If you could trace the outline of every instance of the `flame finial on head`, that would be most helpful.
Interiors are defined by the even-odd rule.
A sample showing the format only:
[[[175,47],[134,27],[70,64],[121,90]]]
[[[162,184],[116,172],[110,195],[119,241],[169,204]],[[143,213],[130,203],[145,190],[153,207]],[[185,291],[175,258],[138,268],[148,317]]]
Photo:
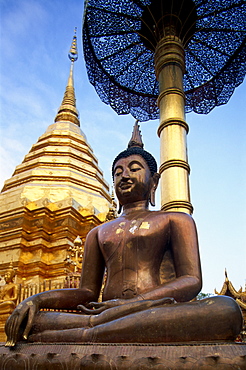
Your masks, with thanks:
[[[140,121],[138,120],[136,120],[133,129],[132,136],[128,144],[128,148],[134,147],[138,147],[143,148],[144,146],[142,139],[141,131],[140,131],[138,122]]]
[[[226,281],[229,281],[227,271],[226,267],[225,269],[225,277]]]
[[[113,162],[112,169],[112,175],[114,179],[114,167],[116,163],[119,159],[128,157],[131,155],[140,155],[146,162],[149,168],[152,175],[153,175],[158,172],[157,171],[157,164],[155,159],[150,153],[143,149],[144,145],[142,141],[142,137],[139,129],[138,120],[137,120],[134,125],[132,136],[128,144],[128,148],[117,155]]]

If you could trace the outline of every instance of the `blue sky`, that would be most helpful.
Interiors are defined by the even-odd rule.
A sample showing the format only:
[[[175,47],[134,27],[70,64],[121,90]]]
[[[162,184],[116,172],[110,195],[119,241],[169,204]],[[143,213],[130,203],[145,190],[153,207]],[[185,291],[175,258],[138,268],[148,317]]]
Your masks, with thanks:
[[[1,87],[0,94],[0,188],[6,179],[10,178],[16,166],[21,163],[25,155],[53,121],[62,100],[68,76],[70,63],[67,56],[72,40],[74,27],[77,27],[79,58],[75,65],[75,86],[78,109],[80,113],[81,127],[94,151],[106,179],[111,186],[111,162],[118,152],[125,149],[131,135],[134,119],[130,116],[117,116],[112,109],[101,102],[94,89],[88,82],[82,51],[81,34],[83,11],[83,0],[0,0],[1,41],[0,74]],[[227,268],[229,278],[236,289],[245,285],[246,257],[246,239],[245,235],[246,211],[246,81],[235,90],[228,104],[216,108],[207,115],[188,114],[186,118],[190,128],[188,139],[188,153],[191,170],[190,182],[192,203],[195,210],[193,216],[197,224],[203,273],[203,292],[213,292],[214,288],[221,289],[224,279],[224,269]],[[141,129],[146,150],[150,151],[159,162],[159,139],[157,135],[158,120],[141,123]]]

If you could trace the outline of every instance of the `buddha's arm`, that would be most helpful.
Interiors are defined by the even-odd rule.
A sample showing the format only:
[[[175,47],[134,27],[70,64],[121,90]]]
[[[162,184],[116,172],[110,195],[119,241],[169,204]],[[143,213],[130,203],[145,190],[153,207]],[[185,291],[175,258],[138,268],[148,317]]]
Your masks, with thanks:
[[[170,239],[174,262],[174,265],[176,273],[176,279],[161,286],[151,291],[140,294],[145,299],[158,299],[169,296],[179,302],[188,301],[194,298],[200,291],[202,284],[200,261],[196,228],[193,220],[189,215],[181,213],[170,214]]]
[[[34,296],[38,303],[39,308],[60,309],[76,309],[79,304],[87,304],[87,303],[98,299],[100,292],[105,267],[103,258],[98,244],[97,235],[97,228],[94,228],[87,236],[84,249],[84,257],[81,275],[80,288],[78,289],[63,289],[53,290],[41,293]],[[33,297],[30,297],[29,300]]]
[[[20,328],[24,320],[27,316],[27,321],[24,328],[23,337],[26,340],[30,331],[36,314],[41,308],[58,309],[76,309],[78,304],[82,301],[87,302],[86,295],[87,292],[80,289],[60,289],[58,290],[53,290],[40,293],[27,298],[18,305],[8,319],[5,326],[5,330],[7,337],[6,346],[14,346],[19,338],[20,334]]]
[[[62,309],[76,309],[79,304],[85,304],[94,300],[97,300],[100,292],[104,271],[104,261],[97,240],[97,228],[94,228],[87,236],[84,249],[84,257],[81,275],[80,288],[78,289],[63,289],[47,291],[33,296],[38,302],[39,308]]]
[[[102,256],[97,243],[97,229],[90,231],[85,246],[85,255],[83,269],[85,270],[82,274],[82,283],[79,289],[61,289],[48,291],[37,294],[26,299],[19,304],[7,321],[5,329],[7,336],[7,340],[6,345],[11,346],[15,345],[17,340],[20,327],[25,317],[28,317],[27,323],[23,334],[23,338],[27,338],[32,326],[34,318],[38,310],[43,308],[54,309],[76,309],[79,304],[86,304],[92,300],[97,300],[99,295],[104,269],[104,263],[102,263]]]
[[[105,268],[105,264],[104,259],[99,246],[98,237],[98,227],[93,229],[88,233],[85,244],[84,250],[84,254],[82,270],[81,275],[80,288],[86,290],[88,293],[89,298],[86,302],[97,301],[101,290],[104,273]],[[84,304],[82,301],[79,303]]]

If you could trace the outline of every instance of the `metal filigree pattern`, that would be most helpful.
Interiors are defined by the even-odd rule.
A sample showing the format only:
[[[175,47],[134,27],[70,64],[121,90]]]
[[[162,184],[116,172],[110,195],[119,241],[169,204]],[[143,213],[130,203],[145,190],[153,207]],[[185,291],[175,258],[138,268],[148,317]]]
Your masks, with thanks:
[[[155,75],[154,60],[154,51],[147,47],[141,34],[142,19],[145,9],[154,1],[146,0],[88,0],[86,4],[83,35],[84,52],[89,79],[103,102],[110,105],[118,114],[131,114],[141,121],[157,118],[159,112],[156,103],[159,91]],[[180,33],[185,49],[186,70],[184,76],[184,89],[186,96],[186,112],[208,113],[216,106],[224,104],[228,101],[234,90],[243,81],[246,67],[246,0],[193,0],[194,11],[196,15],[195,24],[189,26],[194,28],[191,36],[187,39],[187,33],[181,30]],[[186,1],[178,1],[179,8],[185,7]]]

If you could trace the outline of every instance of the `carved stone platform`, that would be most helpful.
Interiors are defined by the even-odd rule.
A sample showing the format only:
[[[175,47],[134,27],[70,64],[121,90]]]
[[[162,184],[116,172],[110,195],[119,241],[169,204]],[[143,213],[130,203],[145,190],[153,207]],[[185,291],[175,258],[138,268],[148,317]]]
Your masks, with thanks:
[[[151,344],[146,345],[142,344],[81,344],[71,343],[61,344],[21,343],[11,349],[4,346],[4,343],[0,343],[0,369],[3,370],[31,370],[35,369],[56,370],[104,369],[121,370],[146,370],[151,369],[162,370],[197,369],[201,370],[212,369],[228,370],[237,369],[246,370],[246,344],[238,343],[226,343],[182,344],[167,344],[163,345]]]

